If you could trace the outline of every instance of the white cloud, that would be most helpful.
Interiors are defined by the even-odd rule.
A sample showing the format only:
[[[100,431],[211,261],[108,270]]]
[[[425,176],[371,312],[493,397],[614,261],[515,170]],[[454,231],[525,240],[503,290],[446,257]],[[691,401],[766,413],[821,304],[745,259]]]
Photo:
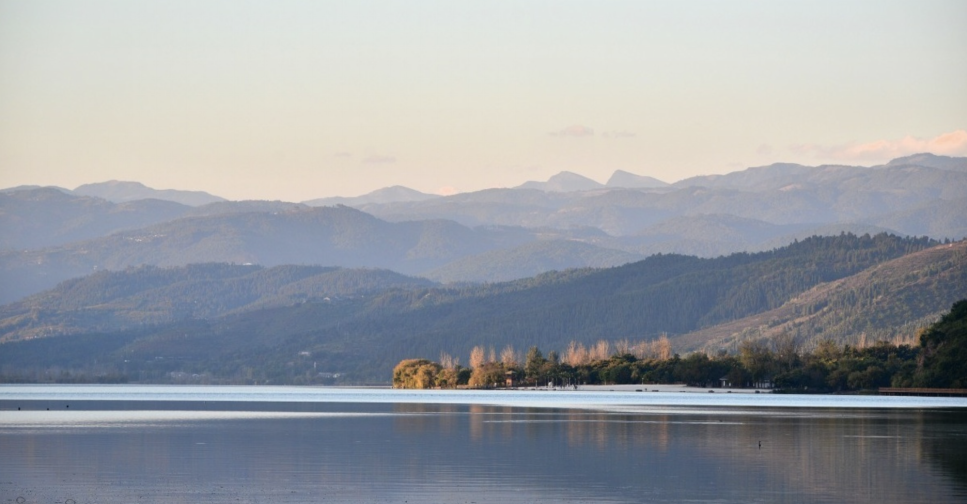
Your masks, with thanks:
[[[811,154],[818,158],[832,159],[844,161],[855,161],[860,160],[881,161],[923,152],[941,155],[950,155],[954,156],[967,155],[967,130],[956,130],[951,132],[942,134],[932,139],[926,139],[910,136],[897,140],[879,140],[858,144],[854,143],[835,146],[825,146],[813,144],[794,145],[789,148],[794,152],[804,154]]]

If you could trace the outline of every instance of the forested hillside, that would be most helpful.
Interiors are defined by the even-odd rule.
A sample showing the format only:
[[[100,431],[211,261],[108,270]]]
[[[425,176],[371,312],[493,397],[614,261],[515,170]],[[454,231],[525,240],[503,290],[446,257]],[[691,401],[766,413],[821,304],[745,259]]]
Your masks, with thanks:
[[[118,372],[118,362],[126,361],[125,369],[137,369],[139,379],[166,380],[171,372],[195,374],[217,381],[315,382],[327,373],[341,373],[350,382],[383,382],[401,358],[438,356],[441,351],[465,357],[473,346],[502,348],[506,345],[563,351],[572,340],[590,344],[600,339],[650,341],[666,333],[670,338],[781,308],[821,286],[844,282],[856,291],[883,288],[873,279],[893,286],[872,304],[854,296],[831,297],[830,313],[843,312],[875,324],[914,325],[942,311],[957,299],[967,297],[967,283],[950,281],[965,276],[965,242],[938,246],[929,240],[880,235],[868,236],[813,237],[773,251],[708,259],[674,255],[658,255],[633,264],[601,270],[583,269],[554,272],[514,282],[462,287],[424,287],[405,280],[385,290],[323,301],[267,303],[264,308],[242,299],[225,315],[202,318],[202,308],[173,323],[109,333],[92,326],[73,335],[4,344],[0,363],[3,373],[47,371],[52,366],[94,372],[94,361],[102,372]],[[155,291],[150,289],[116,296],[110,300],[79,296],[115,308],[104,310],[117,320],[131,320],[139,314],[139,297]],[[83,327],[83,318],[41,310],[13,312],[5,320],[34,318],[39,328],[45,320],[68,320]],[[74,283],[61,286],[59,304],[83,314],[101,305],[77,305],[70,296]],[[814,336],[856,337],[841,324],[816,324]],[[917,257],[923,274],[907,274],[907,257]],[[108,279],[108,274],[100,280],[92,276],[76,285]],[[155,293],[175,293],[167,286]],[[893,314],[878,319],[873,312]],[[137,276],[137,269],[119,275]],[[914,254],[931,247],[929,254]],[[205,288],[226,289],[213,284]]]
[[[433,285],[431,281],[404,276],[392,271],[292,265],[268,268],[252,265],[209,263],[173,268],[143,266],[115,272],[103,271],[86,277],[65,281],[56,288],[0,308],[0,342],[94,331],[114,331],[193,319],[211,319],[234,312],[305,303],[329,302],[377,293],[393,288],[425,288]]]
[[[852,276],[820,284],[794,297],[779,307],[675,337],[675,347],[685,351],[701,349],[713,353],[722,349],[734,352],[742,342],[750,340],[771,339],[783,334],[791,335],[804,344],[812,346],[824,338],[856,346],[864,346],[875,341],[892,341],[912,343],[917,330],[936,320],[944,310],[945,305],[967,296],[967,242],[962,241],[916,252],[872,267]]]

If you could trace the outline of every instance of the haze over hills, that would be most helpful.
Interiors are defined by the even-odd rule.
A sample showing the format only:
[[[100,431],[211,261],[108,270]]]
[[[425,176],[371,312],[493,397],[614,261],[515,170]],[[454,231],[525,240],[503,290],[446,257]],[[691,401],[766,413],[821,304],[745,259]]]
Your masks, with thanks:
[[[894,159],[887,163],[885,166],[902,166],[906,165],[917,166],[924,166],[955,171],[967,171],[967,158],[963,157],[955,157],[938,155],[927,153],[920,153]]]
[[[125,367],[162,382],[170,372],[202,374],[216,380],[254,380],[278,383],[312,378],[319,370],[344,373],[351,382],[385,382],[393,365],[404,357],[436,357],[442,351],[464,357],[475,344],[500,348],[509,343],[522,350],[532,345],[561,352],[572,339],[589,345],[598,339],[650,340],[666,332],[680,351],[703,346],[712,352],[783,330],[798,332],[807,346],[825,337],[855,345],[864,334],[871,339],[906,337],[967,294],[967,242],[935,245],[923,239],[845,235],[804,240],[774,251],[708,259],[664,254],[616,268],[571,270],[505,283],[459,287],[431,286],[386,272],[289,267],[268,269],[222,265],[202,265],[175,269],[136,268],[114,273],[99,273],[0,309],[0,340],[34,339],[4,344],[0,357],[0,373],[55,367],[114,373]],[[175,321],[145,326],[144,322],[164,319]]]
[[[158,200],[142,200],[119,204],[113,203],[100,198],[80,196],[52,187],[39,187],[7,191],[0,194],[0,251],[36,249],[104,236],[122,230],[141,227],[178,218],[189,211],[190,207],[177,203]]]
[[[621,170],[616,170],[609,179],[606,184],[607,187],[638,188],[654,188],[665,187],[670,185],[662,181],[652,177],[642,175],[638,175]]]
[[[967,172],[906,164],[873,168],[832,166],[814,167],[778,164],[724,175],[688,179],[663,188],[642,189],[608,188],[567,192],[526,192],[534,189],[496,189],[420,202],[404,202],[362,205],[359,209],[388,220],[448,218],[469,226],[492,224],[565,228],[573,226],[595,227],[613,236],[626,236],[667,219],[698,214],[725,215],[757,220],[776,225],[797,224],[815,227],[837,224],[881,225],[878,220],[895,213],[934,203],[961,198],[967,188]],[[959,238],[956,228],[933,231],[943,237]],[[678,250],[683,253],[694,253],[689,250]]]
[[[412,202],[429,200],[440,196],[420,192],[409,188],[397,185],[381,189],[356,197],[334,197],[314,199],[303,202],[305,204],[311,206],[332,206],[339,205],[354,206],[370,204],[381,204],[397,202]]]
[[[767,250],[816,234],[892,232],[907,235],[958,239],[967,235],[963,217],[967,210],[967,159],[918,154],[873,167],[776,164],[717,176],[695,177],[670,185],[617,170],[607,186],[570,172],[516,188],[437,196],[395,186],[355,198],[311,200],[311,205],[277,201],[216,201],[196,207],[152,198],[118,203],[57,188],[17,188],[0,192],[0,302],[9,302],[99,269],[114,269],[145,264],[174,266],[203,261],[251,262],[271,266],[290,263],[394,269],[402,273],[452,281],[508,280],[566,267],[609,266],[659,253],[678,253],[710,257],[737,252]],[[112,182],[81,187],[119,200],[147,189],[139,184]],[[352,204],[353,212],[325,206],[340,201]],[[356,237],[337,246],[327,241],[336,236]],[[153,198],[173,197],[171,192],[148,190]],[[328,221],[315,217],[340,214],[348,217]]]
[[[169,189],[165,190],[152,189],[138,182],[112,180],[107,182],[84,184],[74,189],[73,193],[78,195],[99,197],[117,203],[147,199],[157,199],[175,202],[190,206],[199,206],[220,201],[225,201],[225,199],[202,191],[190,191]]]
[[[61,281],[103,269],[116,270],[144,264],[170,266],[209,262],[252,263],[268,266],[287,264],[308,264],[351,267],[380,267],[406,273],[414,273],[438,267],[457,258],[498,248],[516,246],[534,239],[534,232],[520,228],[493,227],[470,229],[450,221],[436,220],[390,223],[348,207],[302,208],[281,212],[253,212],[182,218],[130,231],[119,232],[108,236],[37,250],[0,252],[0,270],[7,280],[0,291],[0,299],[7,302],[52,286]]]
[[[545,182],[529,181],[517,187],[520,189],[533,189],[550,192],[568,192],[598,189],[605,186],[593,180],[573,172],[563,171],[551,177]]]
[[[195,207],[160,199],[147,199],[116,203],[98,197],[80,196],[70,191],[52,187],[36,187],[10,190],[0,193],[0,251],[36,249],[106,236],[120,231],[136,229],[181,218],[249,213],[269,213],[309,207],[295,203],[260,201],[221,201]]]
[[[422,276],[440,282],[498,282],[525,278],[541,272],[573,268],[590,267],[598,268],[617,266],[644,259],[643,255],[594,246],[583,241],[558,239],[533,241],[511,249],[498,249],[456,260],[438,268],[424,272]]]
[[[99,331],[115,331],[151,324],[165,324],[189,318],[212,319],[235,312],[257,310],[308,302],[332,302],[399,288],[426,288],[435,284],[427,280],[408,277],[386,270],[366,270],[311,266],[280,266],[269,268],[251,265],[209,263],[173,268],[141,266],[114,272],[104,271],[64,282],[53,289],[0,308],[0,343],[55,335]]]

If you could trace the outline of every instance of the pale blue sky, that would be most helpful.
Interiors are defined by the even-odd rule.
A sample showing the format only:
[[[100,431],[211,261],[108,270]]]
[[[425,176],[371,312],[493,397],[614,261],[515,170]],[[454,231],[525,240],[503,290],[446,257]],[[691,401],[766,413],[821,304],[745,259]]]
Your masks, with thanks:
[[[332,195],[354,195],[397,183],[431,193],[449,187],[461,191],[516,185],[569,169],[603,182],[616,168],[672,181],[698,174],[719,173],[774,162],[873,164],[916,151],[967,156],[967,1],[662,2],[382,1],[311,2],[307,1],[0,1],[0,187],[28,184],[73,186],[110,179],[139,180],[153,187],[204,190],[229,198],[301,200]]]

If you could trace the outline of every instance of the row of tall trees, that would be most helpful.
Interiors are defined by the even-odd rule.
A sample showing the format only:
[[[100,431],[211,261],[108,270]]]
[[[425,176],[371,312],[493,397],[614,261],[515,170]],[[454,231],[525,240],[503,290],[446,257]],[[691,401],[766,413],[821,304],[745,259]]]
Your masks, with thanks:
[[[807,392],[829,392],[867,390],[882,387],[967,387],[967,304],[967,300],[956,303],[940,321],[919,334],[919,346],[881,341],[863,348],[823,341],[812,351],[803,351],[800,340],[792,334],[784,334],[774,339],[743,342],[736,354],[723,353],[713,356],[698,352],[684,357],[672,353],[668,338],[632,343],[626,340],[615,342],[600,341],[589,347],[572,341],[562,355],[552,351],[545,356],[538,347],[531,347],[523,358],[509,345],[498,353],[492,348],[474,347],[470,354],[469,368],[460,367],[458,358],[442,353],[440,364],[424,360],[405,360],[394,369],[393,386],[402,388],[457,387],[482,388],[514,386],[567,386],[585,384],[683,383],[703,387],[754,387],[773,386],[779,390]]]

